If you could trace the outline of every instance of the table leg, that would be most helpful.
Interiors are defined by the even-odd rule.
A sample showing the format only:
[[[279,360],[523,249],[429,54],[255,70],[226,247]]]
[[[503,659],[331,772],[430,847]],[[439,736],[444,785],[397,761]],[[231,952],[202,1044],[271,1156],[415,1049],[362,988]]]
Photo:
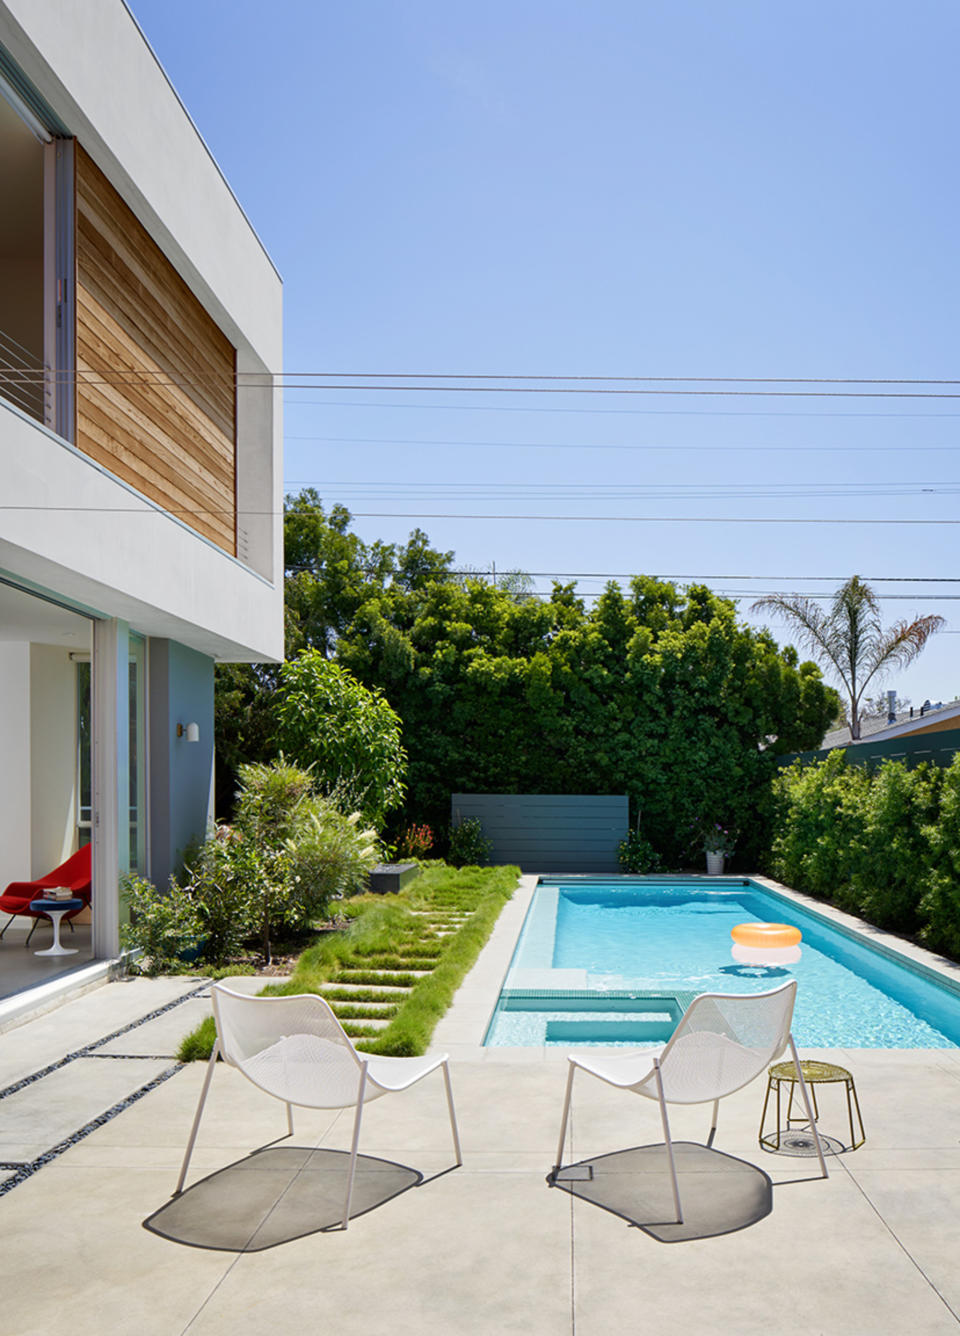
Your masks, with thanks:
[[[66,910],[45,910],[53,925],[53,943],[51,948],[34,952],[36,956],[60,956],[78,953],[76,948],[64,948],[60,942],[60,921]]]

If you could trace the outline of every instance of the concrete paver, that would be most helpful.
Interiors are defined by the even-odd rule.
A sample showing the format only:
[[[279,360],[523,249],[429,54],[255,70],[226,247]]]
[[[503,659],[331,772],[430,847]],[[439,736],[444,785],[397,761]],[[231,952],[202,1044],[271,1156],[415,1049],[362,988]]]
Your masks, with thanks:
[[[328,1336],[522,1332],[526,1336],[599,1336],[646,1329],[701,1336],[851,1332],[868,1336],[959,1336],[960,1158],[956,1116],[960,1050],[830,1050],[817,1054],[855,1072],[868,1141],[856,1153],[830,1158],[830,1179],[817,1179],[815,1161],[766,1154],[756,1145],[764,1083],[758,1082],[722,1103],[716,1149],[761,1167],[773,1180],[773,1211],[758,1223],[725,1236],[666,1245],[612,1214],[545,1184],[554,1156],[566,1070],[563,1052],[479,1048],[478,1036],[503,977],[523,912],[518,894],[437,1032],[436,1048],[448,1048],[464,1150],[463,1168],[449,1172],[452,1156],[442,1081],[435,1074],[402,1095],[373,1102],[365,1108],[361,1151],[416,1168],[430,1180],[355,1220],[347,1232],[318,1232],[262,1252],[241,1254],[184,1246],[145,1231],[143,1221],[170,1199],[204,1073],[203,1063],[185,1067],[3,1196],[5,1269],[19,1281],[4,1291],[2,1330],[12,1336],[80,1336],[134,1330],[141,1336],[297,1336],[305,1330]],[[178,1039],[210,1005],[200,997],[108,1044],[111,1051],[142,1056],[78,1059],[0,1102],[0,1148],[50,1145],[75,1111],[110,1104],[171,1061],[152,1062],[144,1053],[172,1053]],[[294,1137],[288,1143],[284,1109],[223,1064],[216,1073],[191,1168],[189,1184],[267,1144],[346,1149],[353,1118],[339,1111],[297,1111]],[[29,1053],[50,1062],[189,991],[198,981],[138,981],[110,986],[0,1037],[0,1071],[29,1068]],[[566,1161],[661,1139],[656,1105],[578,1077]],[[677,1109],[672,1112],[677,1139],[702,1139],[709,1110]],[[51,1239],[88,1240],[75,1266],[49,1266]],[[839,1109],[827,1131],[843,1133],[845,1110]]]

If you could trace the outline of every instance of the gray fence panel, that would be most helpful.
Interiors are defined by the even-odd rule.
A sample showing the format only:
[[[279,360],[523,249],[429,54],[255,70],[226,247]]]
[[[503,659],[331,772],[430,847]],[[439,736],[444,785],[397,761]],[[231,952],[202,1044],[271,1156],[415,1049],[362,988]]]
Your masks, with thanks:
[[[471,816],[481,820],[485,834],[492,842],[491,860],[496,863],[517,863],[524,872],[618,872],[617,846],[629,831],[629,801],[626,795],[561,795],[453,794],[451,798],[451,819],[454,824]]]

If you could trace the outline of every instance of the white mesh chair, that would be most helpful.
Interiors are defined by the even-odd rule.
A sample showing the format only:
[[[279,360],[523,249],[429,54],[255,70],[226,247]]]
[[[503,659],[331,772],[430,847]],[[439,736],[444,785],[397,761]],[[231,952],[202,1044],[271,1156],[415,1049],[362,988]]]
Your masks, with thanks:
[[[579,1069],[614,1086],[657,1101],[659,1105],[678,1223],[683,1222],[678,1181],[666,1105],[713,1102],[712,1125],[706,1144],[711,1147],[716,1130],[719,1100],[737,1091],[756,1078],[790,1046],[823,1177],[828,1175],[809,1095],[790,1028],[797,986],[793,980],[772,991],[748,995],[702,994],[689,1005],[667,1045],[659,1052],[646,1051],[619,1056],[571,1055],[554,1176],[560,1171],[569,1115],[574,1074]]]
[[[219,1055],[260,1089],[287,1104],[288,1134],[293,1135],[292,1105],[322,1109],[356,1108],[342,1222],[344,1230],[348,1224],[363,1108],[367,1102],[407,1088],[440,1067],[443,1073],[457,1165],[463,1164],[447,1057],[395,1058],[358,1053],[327,1002],[313,994],[271,998],[246,996],[215,983],[211,990],[217,1037],[208,1065],[174,1196],[182,1191],[215,1065]]]

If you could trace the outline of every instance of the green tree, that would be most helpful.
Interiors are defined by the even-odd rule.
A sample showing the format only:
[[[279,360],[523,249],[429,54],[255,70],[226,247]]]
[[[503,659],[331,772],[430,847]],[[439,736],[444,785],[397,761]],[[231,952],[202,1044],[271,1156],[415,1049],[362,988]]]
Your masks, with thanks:
[[[387,812],[402,803],[406,758],[401,742],[401,720],[377,690],[368,690],[340,665],[326,660],[318,649],[310,649],[281,666],[276,705],[277,736],[282,752],[310,771],[316,784],[328,794],[336,794],[339,802],[362,812],[367,820],[379,824]]]
[[[885,630],[881,623],[878,601],[871,587],[855,575],[836,592],[830,610],[826,611],[815,601],[802,596],[772,595],[756,600],[751,611],[771,612],[783,618],[810,650],[836,675],[846,692],[851,740],[859,739],[864,694],[869,683],[892,669],[904,669],[918,656],[931,636],[945,624],[942,617],[930,615],[909,622],[901,621]]]
[[[506,585],[452,571],[452,554],[436,551],[420,530],[401,545],[365,544],[350,530],[350,514],[338,506],[326,514],[316,493],[308,492],[287,500],[288,644],[291,657],[306,648],[348,670],[368,689],[379,693],[401,720],[408,758],[404,809],[382,805],[398,824],[428,821],[436,830],[447,828],[452,791],[628,793],[644,834],[670,867],[691,857],[692,827],[714,820],[739,829],[738,857],[749,863],[766,841],[770,810],[769,782],[777,753],[814,747],[840,704],[814,663],[799,663],[791,646],[780,652],[771,636],[739,624],[734,605],[701,586],[685,588],[639,575],[627,591],[612,583],[589,610],[571,585],[555,584],[549,599],[530,597],[524,580],[511,577]],[[317,723],[305,724],[306,697],[292,706],[272,670],[256,670],[265,686],[259,698],[247,677],[230,681],[232,711],[223,711],[231,761],[242,762],[247,744],[260,748],[257,759],[276,757],[279,748],[307,763],[327,744]]]

